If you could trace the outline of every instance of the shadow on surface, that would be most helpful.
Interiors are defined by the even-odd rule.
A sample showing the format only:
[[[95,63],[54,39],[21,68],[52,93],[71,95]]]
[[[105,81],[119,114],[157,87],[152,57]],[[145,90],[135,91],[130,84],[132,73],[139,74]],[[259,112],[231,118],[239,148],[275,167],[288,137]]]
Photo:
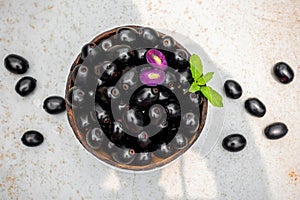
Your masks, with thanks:
[[[182,157],[170,166],[162,169],[162,186],[166,192],[166,196],[172,199],[259,199],[273,199],[268,185],[268,177],[260,152],[256,146],[252,131],[246,117],[247,114],[244,109],[244,103],[242,99],[235,100],[227,98],[223,90],[223,84],[226,79],[235,79],[220,68],[217,68],[221,77],[220,84],[215,84],[214,88],[222,94],[224,101],[225,115],[224,126],[220,128],[222,125],[222,120],[219,121],[220,117],[215,115],[217,113],[212,110],[219,108],[209,107],[209,113],[214,115],[211,120],[212,124],[204,127],[207,134],[214,136],[206,138],[200,137],[193,147]],[[222,139],[226,136],[235,133],[239,133],[245,136],[247,143],[246,148],[239,152],[234,153],[224,150],[222,146]],[[208,66],[215,65],[201,47],[194,51],[188,48],[193,53],[198,53]],[[210,147],[202,143],[201,139],[207,139]],[[178,177],[172,180],[171,174],[177,174]],[[187,44],[183,43],[185,45],[190,46],[194,44]]]

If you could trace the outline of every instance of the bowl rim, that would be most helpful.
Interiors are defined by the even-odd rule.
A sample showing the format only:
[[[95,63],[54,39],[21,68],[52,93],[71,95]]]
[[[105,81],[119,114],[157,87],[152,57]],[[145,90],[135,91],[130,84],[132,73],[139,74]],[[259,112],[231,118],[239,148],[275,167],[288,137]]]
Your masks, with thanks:
[[[157,162],[152,162],[147,165],[137,166],[139,165],[133,165],[121,164],[117,162],[102,155],[99,151],[95,150],[90,147],[82,136],[83,135],[77,126],[73,110],[66,102],[67,115],[68,121],[76,138],[84,149],[90,154],[98,160],[99,160],[107,166],[112,167],[121,171],[140,172],[153,171],[159,169],[168,165],[172,163],[183,155],[184,155],[186,151],[190,149],[199,137],[205,125],[208,113],[208,100],[205,98],[203,98],[202,109],[200,113],[199,122],[200,120],[199,126],[196,132],[189,140],[188,145],[184,148],[180,150],[175,151],[173,154],[166,158],[159,158]],[[153,28],[149,26],[135,25],[121,25],[116,27],[105,30],[95,36],[89,43],[94,43],[98,45],[101,41],[115,34],[119,28],[129,28],[140,29],[145,27]],[[67,82],[65,90],[65,98],[67,99],[68,92],[73,86],[71,78],[72,72],[77,65],[80,64],[81,58],[79,53],[75,60],[72,64],[67,77]],[[187,51],[190,56],[189,51],[182,45],[175,39],[177,46]],[[168,34],[157,31],[160,37]],[[152,28],[156,31],[157,29]]]

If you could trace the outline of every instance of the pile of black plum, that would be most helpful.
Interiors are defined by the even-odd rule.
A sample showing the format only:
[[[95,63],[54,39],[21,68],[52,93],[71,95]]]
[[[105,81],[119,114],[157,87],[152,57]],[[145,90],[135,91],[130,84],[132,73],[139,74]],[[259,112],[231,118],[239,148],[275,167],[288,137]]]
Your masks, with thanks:
[[[163,35],[152,29],[145,27],[140,28],[124,27],[117,30],[115,34],[109,34],[96,43],[90,43],[83,46],[81,54],[79,58],[72,67],[67,87],[66,100],[72,113],[71,121],[74,119],[79,132],[78,138],[92,150],[104,152],[115,161],[122,164],[145,165],[151,162],[153,157],[166,158],[181,150],[186,148],[191,140],[197,133],[201,121],[199,117],[205,100],[201,94],[195,94],[188,92],[189,86],[193,82],[188,61],[189,53],[171,37]],[[165,58],[153,57],[158,63],[167,62],[167,66],[159,67],[154,67],[147,61],[147,55],[150,51],[159,52]]]

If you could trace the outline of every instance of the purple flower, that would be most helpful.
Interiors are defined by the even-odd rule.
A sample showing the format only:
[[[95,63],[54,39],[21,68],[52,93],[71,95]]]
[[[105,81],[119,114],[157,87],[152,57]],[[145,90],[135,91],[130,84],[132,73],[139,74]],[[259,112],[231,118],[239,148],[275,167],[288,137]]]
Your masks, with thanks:
[[[150,86],[155,86],[161,84],[165,81],[165,72],[159,69],[153,68],[155,69],[146,69],[141,71],[140,75],[140,79],[143,84]]]
[[[164,70],[168,67],[166,59],[163,53],[155,49],[151,49],[147,51],[146,56],[147,62],[152,66],[158,68],[162,70]]]

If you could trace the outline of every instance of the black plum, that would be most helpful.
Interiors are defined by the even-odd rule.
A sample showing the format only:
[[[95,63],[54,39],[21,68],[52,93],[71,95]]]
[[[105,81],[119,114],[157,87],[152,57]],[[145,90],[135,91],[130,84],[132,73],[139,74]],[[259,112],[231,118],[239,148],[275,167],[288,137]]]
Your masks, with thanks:
[[[64,112],[66,108],[65,106],[65,102],[64,98],[63,98],[59,96],[51,96],[49,97],[48,97],[44,100],[43,107],[47,113],[48,112],[50,114],[58,114]]]
[[[134,159],[136,155],[134,150],[133,149],[129,149],[125,148],[124,149],[120,148],[117,148],[116,152],[113,152],[112,154],[112,158],[117,162],[123,164],[130,164]]]
[[[118,62],[120,64],[124,65],[128,63],[133,56],[133,51],[131,51],[131,47],[127,45],[115,45],[108,49],[108,55],[111,61],[112,60],[114,62]]]
[[[188,140],[187,137],[182,134],[178,133],[172,141],[173,142],[171,142],[174,148],[177,149],[181,149],[185,148],[188,144]]]
[[[227,97],[234,99],[237,99],[241,97],[242,93],[243,92],[241,87],[239,83],[233,80],[227,80],[224,84],[224,89]]]
[[[287,84],[291,82],[294,78],[294,73],[292,69],[288,64],[283,62],[280,62],[276,64],[275,65],[273,68],[273,72],[275,76],[276,79],[280,82],[284,84]]]
[[[164,36],[160,39],[158,47],[159,49],[163,49],[165,50],[174,52],[176,49],[175,43],[176,44],[175,40],[171,37],[167,35],[166,35]]]
[[[21,96],[26,96],[30,94],[32,92],[33,92],[36,87],[36,82],[38,81],[34,78],[29,76],[27,76],[22,78],[16,83],[15,87],[15,91]]]
[[[283,137],[287,134],[288,130],[287,126],[284,123],[280,122],[275,122],[277,123],[273,123],[269,125],[264,129],[264,133],[267,138],[270,139],[279,139]]]
[[[21,140],[23,144],[29,147],[34,147],[38,146],[43,143],[44,140],[44,136],[39,132],[34,130],[30,130],[30,131],[25,132],[22,137]]]
[[[131,100],[130,98],[130,105],[136,105],[134,106],[144,107],[144,106],[148,107],[152,105],[155,100],[157,100],[159,91],[158,88],[156,88],[145,86],[143,86],[139,88],[132,94]]]
[[[69,106],[75,108],[80,106],[83,105],[84,102],[86,98],[86,94],[81,88],[77,88],[75,85],[74,87],[70,88],[66,96],[66,101]]]
[[[162,158],[166,158],[170,156],[174,151],[174,150],[171,144],[170,143],[168,144],[162,143],[164,144],[159,145],[156,151],[154,151],[154,154],[159,157]]]
[[[248,112],[252,115],[257,117],[261,117],[260,118],[264,116],[266,112],[266,108],[265,106],[259,99],[255,98],[250,98],[245,101],[245,107]]]
[[[6,56],[4,60],[4,65],[7,70],[15,74],[22,74],[26,73],[29,67],[29,64],[27,60],[21,56],[15,54],[11,54],[7,56]]]
[[[223,139],[222,144],[223,148],[231,152],[236,152],[240,151],[244,149],[247,143],[246,139],[243,135],[239,134],[232,134],[227,136]]]
[[[89,44],[84,45],[81,50],[81,59],[84,60],[87,58],[90,60],[88,61],[94,61],[92,60],[96,58],[96,57],[100,55],[100,49],[96,44],[92,43],[87,43]]]
[[[145,153],[138,153],[134,161],[134,164],[137,165],[141,166],[149,164],[152,160],[152,158],[153,154],[148,152],[143,152]]]
[[[189,112],[185,114],[182,117],[183,120],[182,121],[183,127],[184,125],[184,130],[189,134],[194,134],[197,130],[199,126],[199,120],[198,116],[194,113],[193,112]]]
[[[94,128],[90,130],[86,135],[86,139],[87,143],[91,148],[95,149],[95,150],[100,148],[102,146],[103,142],[104,141],[106,137],[101,128]]]
[[[140,29],[140,33],[142,37],[141,44],[142,47],[150,48],[154,47],[155,43],[157,43],[159,39],[159,37],[158,32],[151,28],[147,27]]]
[[[121,43],[130,43],[128,44],[135,42],[138,36],[137,30],[136,32],[134,29],[128,28],[122,28],[118,30],[117,33],[116,38],[117,36],[117,41]]]

